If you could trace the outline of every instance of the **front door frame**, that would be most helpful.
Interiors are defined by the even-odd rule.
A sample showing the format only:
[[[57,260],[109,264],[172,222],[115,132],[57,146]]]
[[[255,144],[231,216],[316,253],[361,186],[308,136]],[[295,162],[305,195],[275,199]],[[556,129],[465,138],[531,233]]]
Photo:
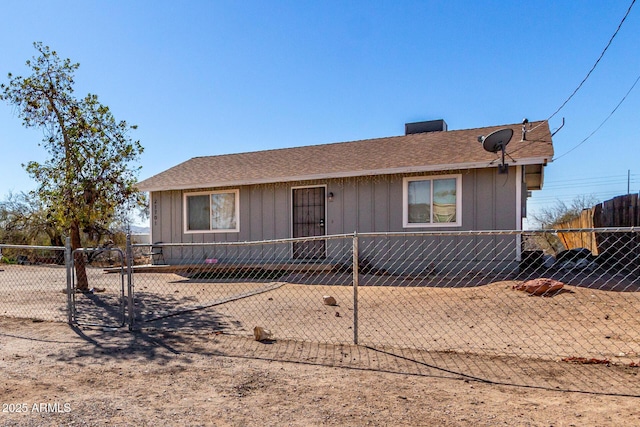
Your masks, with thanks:
[[[324,210],[324,231],[322,235],[327,235],[327,222],[328,224],[327,215],[328,211],[327,202],[327,184],[315,184],[313,185],[295,186],[291,188],[290,198],[291,202],[290,215],[291,213],[290,226],[290,235],[294,238],[294,227],[295,209],[294,196],[295,190],[314,188],[323,188],[324,190],[323,206]],[[326,242],[324,248],[324,253],[319,257],[315,257],[313,258],[321,259],[326,258]],[[291,245],[291,258],[294,258],[294,245]],[[313,237],[312,235],[307,237]],[[303,236],[297,236],[300,237],[305,237]]]

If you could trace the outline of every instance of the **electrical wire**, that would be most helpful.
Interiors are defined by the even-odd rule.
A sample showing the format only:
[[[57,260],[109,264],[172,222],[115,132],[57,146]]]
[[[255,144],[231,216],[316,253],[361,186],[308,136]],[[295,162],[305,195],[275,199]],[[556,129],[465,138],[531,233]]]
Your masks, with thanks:
[[[526,131],[531,132],[550,120],[560,111],[565,107],[567,103],[571,100],[584,84],[593,72],[603,57],[617,35],[635,3],[636,0],[632,0],[626,12],[612,36],[588,73],[576,88],[565,101],[561,104],[559,108],[545,120],[540,122],[539,124]],[[593,136],[610,118],[624,101],[640,79],[640,74],[626,94],[609,115],[592,133],[571,149],[563,154],[552,159],[555,161],[565,156],[580,146]],[[538,141],[536,140],[531,140],[526,144],[522,145],[518,148],[507,153],[506,154],[510,155],[520,150],[525,148]],[[499,160],[498,157],[489,163],[490,165]]]
[[[585,138],[579,143],[566,152],[561,155],[553,157],[554,162],[561,158],[565,156],[576,149],[590,139],[613,115],[625,100],[640,80],[640,74],[638,76],[632,85],[623,97],[616,106],[606,118],[602,121],[598,127],[594,130]],[[523,149],[538,141],[536,140],[530,140],[527,145],[522,145],[518,148],[509,152],[508,154],[511,155],[518,151]],[[542,125],[546,121],[544,121],[530,129],[526,131],[529,132],[533,130]]]
[[[587,184],[589,183],[582,184],[578,184],[578,183],[571,185],[549,186],[545,185],[545,190],[559,190],[585,188],[593,189],[597,187],[609,187],[613,186],[617,184],[621,184],[622,181],[618,181],[616,182],[606,182],[594,184]],[[637,181],[630,180],[630,184],[636,184]],[[625,179],[625,184],[627,182]]]
[[[602,52],[594,64],[585,77],[577,87],[571,94],[562,104],[547,120],[547,121],[554,117],[573,97],[578,91],[590,76],[600,61],[618,33],[620,29],[630,12],[636,0],[632,0],[632,1],[627,11],[618,26],[616,30],[612,36]]]
[[[528,199],[527,202],[528,207],[533,209],[540,206],[547,206],[551,203],[559,201],[572,201],[579,197],[584,195],[584,192],[579,194],[573,194],[559,195],[552,197],[541,198],[537,199],[533,198]],[[601,202],[603,201],[612,199],[621,195],[625,195],[628,193],[625,191],[610,191],[612,192],[589,193],[588,196],[593,197],[593,200]],[[637,192],[632,191],[631,194],[637,194]]]
[[[606,200],[626,193],[630,186],[636,189],[639,182],[640,184],[640,175],[629,173],[624,175],[578,178],[563,180],[557,184],[545,185],[545,192],[541,193],[536,193],[529,199],[527,203],[533,206],[543,205],[560,200],[571,200],[583,195],[587,194],[599,200]],[[596,187],[608,186],[611,189],[596,188]],[[587,190],[580,191],[579,188],[583,188]],[[630,193],[637,193],[635,190]]]
[[[634,88],[640,79],[640,75],[639,74],[635,81],[631,87],[620,101],[607,117],[600,123],[600,125],[585,138],[582,141],[566,152],[559,156],[554,157],[553,161],[556,161],[570,153],[586,142],[588,140],[608,121],[620,106],[626,99],[629,94]]]
[[[557,115],[575,95],[581,88],[596,68],[617,35],[635,3],[635,0],[632,0],[625,14],[614,33],[596,61],[585,77],[570,95],[547,119],[528,131],[534,130]],[[570,188],[578,188],[586,186],[592,188],[595,186],[614,185],[621,182],[602,181],[608,179],[615,177],[603,177],[598,180],[592,180],[588,183],[584,180],[575,180],[570,184],[568,180],[550,189],[560,190]],[[552,159],[555,161],[569,154],[590,139],[612,116],[626,99],[640,79],[640,74],[625,95],[611,112],[596,129],[579,143],[568,151]],[[563,194],[563,195],[553,195],[539,197],[535,197],[528,201],[532,206],[546,204],[551,200],[558,200],[571,198],[576,196],[576,194],[570,195]],[[611,191],[591,193],[592,196],[602,200],[616,196],[621,193],[612,189]],[[637,182],[635,174],[626,176],[628,185]]]
[[[625,174],[624,175],[620,174],[621,175],[613,175],[593,177],[594,176],[585,177],[581,177],[570,179],[564,179],[563,182],[580,182],[593,180],[614,179],[621,179],[622,177],[627,178],[629,174]],[[636,177],[640,176],[640,174],[635,173],[630,174],[632,177]]]
[[[610,185],[613,184],[618,184],[624,182],[629,182],[634,183],[638,182],[638,174],[631,174],[630,176],[626,175],[611,176],[595,178],[587,178],[568,180],[564,180],[558,183],[545,185],[545,189],[552,189],[573,188],[577,187]]]
[[[547,122],[558,114],[575,95],[581,88],[593,72],[599,63],[617,35],[635,3],[635,0],[632,0],[626,12],[618,26],[605,47],[596,61],[592,67],[584,78],[576,88],[570,95],[557,109],[557,110],[546,119]],[[530,130],[534,130],[537,126],[534,128]]]

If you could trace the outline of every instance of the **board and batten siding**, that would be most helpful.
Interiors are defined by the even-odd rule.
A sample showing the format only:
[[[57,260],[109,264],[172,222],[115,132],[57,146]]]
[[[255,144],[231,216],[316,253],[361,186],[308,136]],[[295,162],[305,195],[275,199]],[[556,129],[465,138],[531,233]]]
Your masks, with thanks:
[[[151,242],[176,243],[244,242],[286,238],[291,237],[292,197],[292,187],[326,186],[326,194],[333,193],[333,201],[326,201],[326,231],[328,235],[338,234],[375,232],[432,231],[439,230],[458,231],[481,230],[512,230],[521,228],[517,218],[517,205],[520,201],[516,189],[516,182],[522,175],[516,172],[516,167],[510,167],[508,174],[498,174],[496,168],[464,170],[459,172],[462,178],[462,227],[422,228],[403,229],[403,174],[268,184],[227,188],[203,188],[196,191],[239,189],[239,232],[227,233],[184,233],[184,191],[161,191],[151,193]],[[207,255],[200,249],[185,249],[181,254],[172,250],[171,259],[175,256],[201,258]],[[409,176],[429,176],[429,174],[414,174]]]

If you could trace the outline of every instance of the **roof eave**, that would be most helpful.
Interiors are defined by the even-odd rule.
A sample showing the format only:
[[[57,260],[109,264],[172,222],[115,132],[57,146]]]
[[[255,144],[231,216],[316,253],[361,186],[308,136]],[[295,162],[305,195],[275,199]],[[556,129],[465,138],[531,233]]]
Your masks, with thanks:
[[[485,161],[481,162],[459,163],[444,165],[403,167],[371,170],[365,170],[315,174],[269,178],[236,180],[220,182],[204,182],[172,186],[158,186],[138,187],[139,191],[152,192],[178,190],[192,190],[206,188],[233,187],[241,186],[278,183],[283,182],[306,181],[326,179],[348,178],[366,176],[381,175],[402,174],[456,170],[474,169],[498,167],[498,161],[488,162]],[[520,165],[539,164],[545,165],[552,160],[546,157],[538,157],[536,158],[522,158],[510,163]]]

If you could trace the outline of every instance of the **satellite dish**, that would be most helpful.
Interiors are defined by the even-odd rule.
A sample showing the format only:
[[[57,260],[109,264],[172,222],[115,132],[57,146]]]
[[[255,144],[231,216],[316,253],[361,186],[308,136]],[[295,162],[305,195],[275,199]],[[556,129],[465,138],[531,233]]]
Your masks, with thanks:
[[[513,130],[509,128],[505,128],[493,132],[486,136],[480,136],[477,140],[483,144],[483,149],[489,152],[494,153],[501,151],[502,155],[502,162],[499,166],[499,173],[507,173],[508,169],[508,164],[505,163],[505,149],[513,135]]]
[[[499,151],[504,149],[510,141],[513,135],[513,129],[506,128],[495,131],[491,133],[485,137],[481,137],[481,141],[484,149],[489,152],[496,153]]]

